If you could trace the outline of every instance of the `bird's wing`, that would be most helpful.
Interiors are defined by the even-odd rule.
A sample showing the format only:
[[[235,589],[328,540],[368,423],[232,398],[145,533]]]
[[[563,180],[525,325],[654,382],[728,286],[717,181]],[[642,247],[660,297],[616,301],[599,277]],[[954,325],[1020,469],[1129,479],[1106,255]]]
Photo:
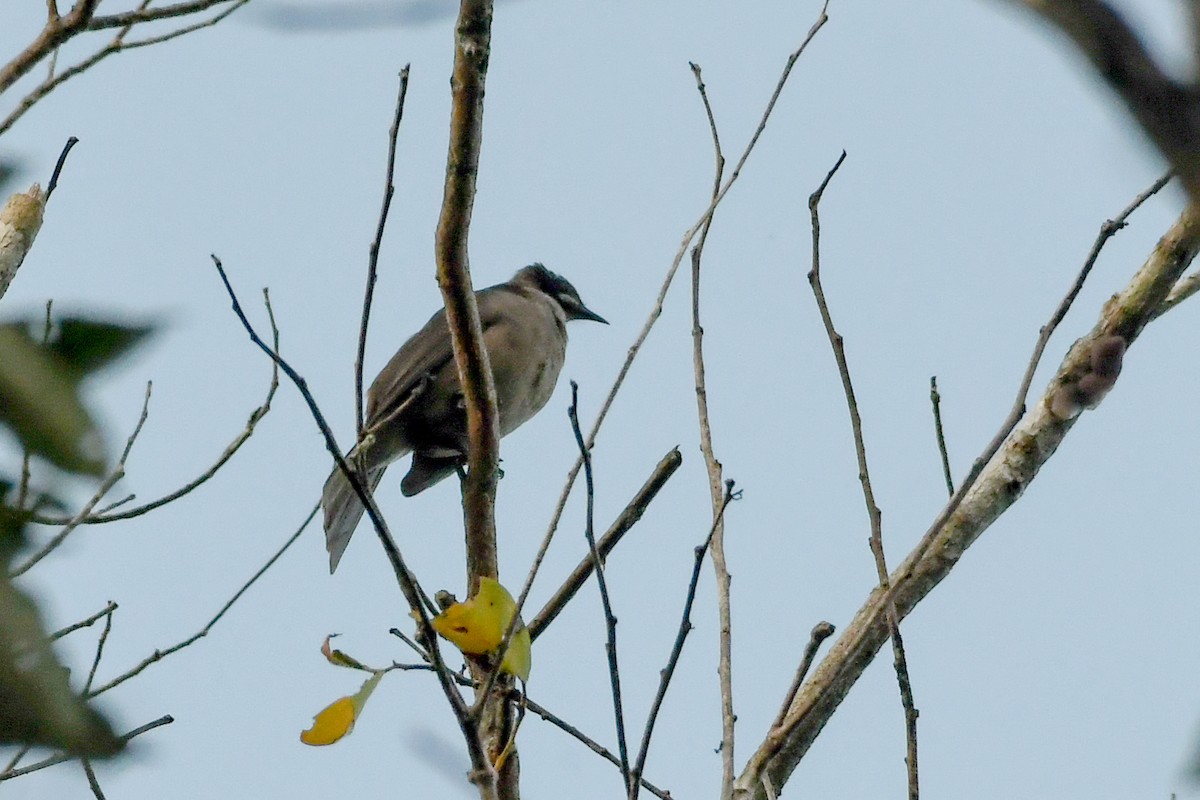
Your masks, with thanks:
[[[435,375],[453,358],[453,350],[444,308],[433,315],[419,332],[405,342],[382,370],[369,389],[366,422],[368,428],[387,417],[406,401],[428,376]],[[477,301],[482,328],[485,332],[500,321],[502,304],[494,302],[497,295],[513,291],[505,284],[487,288],[477,293]]]

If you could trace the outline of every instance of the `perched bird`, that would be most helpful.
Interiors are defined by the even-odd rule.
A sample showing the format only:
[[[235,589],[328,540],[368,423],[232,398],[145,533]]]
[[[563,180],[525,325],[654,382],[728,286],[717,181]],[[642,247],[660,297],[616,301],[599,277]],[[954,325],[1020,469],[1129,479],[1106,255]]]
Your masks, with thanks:
[[[454,358],[449,328],[443,308],[399,348],[368,389],[364,439],[347,457],[352,461],[362,458],[369,488],[375,489],[389,464],[412,452],[412,465],[400,484],[403,495],[411,497],[445,478],[465,463],[468,450],[465,405]],[[519,270],[511,280],[476,292],[476,301],[498,401],[500,436],[507,435],[538,412],[549,401],[564,361],[567,342],[566,321],[575,320],[607,321],[584,305],[575,288],[565,279],[537,263]],[[365,509],[345,476],[336,466],[324,485],[322,500],[330,572],[334,571]]]

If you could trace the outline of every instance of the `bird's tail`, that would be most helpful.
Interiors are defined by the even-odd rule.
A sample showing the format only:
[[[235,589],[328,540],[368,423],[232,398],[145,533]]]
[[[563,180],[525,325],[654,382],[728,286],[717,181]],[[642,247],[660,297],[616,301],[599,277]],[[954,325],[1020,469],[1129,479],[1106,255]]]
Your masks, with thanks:
[[[329,554],[330,572],[334,572],[365,510],[348,478],[335,466],[324,486],[321,502],[324,512],[324,527],[326,535],[326,547]],[[387,466],[379,466],[368,471],[368,490],[372,491],[378,486]]]

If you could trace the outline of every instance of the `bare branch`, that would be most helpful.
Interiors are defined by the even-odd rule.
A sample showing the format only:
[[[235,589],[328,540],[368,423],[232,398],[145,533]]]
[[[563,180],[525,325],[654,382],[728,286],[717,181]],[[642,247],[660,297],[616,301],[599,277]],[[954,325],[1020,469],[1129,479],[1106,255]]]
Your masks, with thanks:
[[[77,622],[67,626],[51,634],[49,638],[51,641],[55,641],[75,631],[92,625],[101,618],[109,615],[120,607],[114,602],[110,601],[103,609]]]
[[[955,491],[952,477],[940,410],[941,395],[938,391],[936,375],[930,377],[930,398],[934,420],[936,440],[943,471],[944,478],[949,495],[953,497]]]
[[[527,704],[530,711],[562,730],[586,746],[595,753],[617,767],[621,769],[621,761],[606,748],[585,734],[577,728],[551,712],[543,706],[527,698]],[[660,789],[643,778],[639,778],[639,785],[649,791],[661,800],[672,800],[670,792]]]
[[[146,8],[105,16],[97,16],[91,19],[85,28],[90,31],[129,26],[166,19],[197,14],[224,4],[244,4],[245,0],[191,0],[187,2],[183,2],[157,8]]]
[[[873,554],[880,588],[885,592],[891,589],[882,538],[882,514],[875,500],[870,478],[861,418],[845,353],[843,337],[836,331],[820,280],[819,217],[819,203],[824,191],[846,158],[844,150],[808,202],[812,229],[812,267],[808,277],[834,355],[850,418],[860,481],[870,524],[870,548]],[[889,632],[893,646],[894,664],[906,725],[908,792],[910,800],[919,800],[917,729],[918,712],[914,703],[906,656],[896,611],[891,606],[887,611]]]
[[[682,456],[677,447],[662,458],[651,475],[596,544],[603,564],[611,551],[630,528],[639,521],[653,499],[682,463]],[[581,561],[550,599],[527,626],[532,640],[536,639],[558,615],[584,584],[594,568],[594,560],[590,552]],[[519,611],[532,583],[528,581],[518,606]],[[548,544],[544,539],[543,545]]]
[[[33,566],[52,552],[87,518],[98,503],[124,475],[125,464],[134,443],[148,417],[148,409],[153,383],[147,382],[143,405],[140,417],[134,428],[116,465],[90,499],[77,514],[68,521],[61,531],[21,564],[10,572],[10,576],[15,577],[25,573]]]
[[[52,65],[45,79],[22,99],[0,124],[0,133],[5,132],[38,102],[63,83],[89,69],[107,57],[123,51],[161,43],[217,24],[250,0],[200,0],[157,9],[147,9],[150,0],[144,0],[136,10],[105,17],[92,16],[99,0],[81,0],[66,17],[59,17],[52,4],[48,21],[39,36],[9,63],[0,69],[0,94],[5,91],[43,60],[49,58]],[[108,28],[120,29],[111,41],[68,69],[59,73],[53,66],[59,48],[69,40],[83,33]],[[156,20],[199,13],[223,4],[230,4],[210,18],[184,26],[164,34],[126,43],[125,38],[135,25]]]
[[[714,529],[710,539],[713,564],[717,587],[718,626],[718,674],[722,729],[721,746],[722,770],[721,799],[726,800],[731,796],[734,775],[735,727],[732,687],[732,653],[730,581],[724,550],[724,509],[729,500],[722,498],[722,466],[715,456],[708,408],[703,347],[703,329],[700,316],[700,282],[702,254],[715,214],[715,207],[701,228],[696,244],[691,251],[691,292],[693,367],[701,452],[705,462],[709,485],[711,510]],[[715,202],[720,192],[725,162],[714,115],[698,65],[690,63],[707,118],[714,148],[715,164],[711,200]],[[730,489],[727,485],[723,494],[728,495]],[[642,746],[648,747],[648,739]]]
[[[821,644],[835,632],[835,627],[827,621],[821,621],[811,630],[809,639],[792,682],[778,713],[771,727],[772,732],[781,727],[800,687],[809,670]]]
[[[399,130],[402,119],[409,78],[410,64],[401,69],[398,95],[392,125],[389,131],[387,162],[385,178],[385,189],[375,236],[369,250],[367,280],[365,289],[359,340],[355,366],[355,390],[357,437],[361,442],[364,434],[363,391],[363,367],[372,301],[377,278],[378,258],[394,192],[395,160]]]
[[[604,573],[603,562],[594,537],[593,520],[594,489],[591,456],[580,429],[577,412],[578,385],[571,380],[572,398],[568,411],[572,429],[583,460],[586,486],[586,506],[585,535],[593,561],[593,566],[601,598],[606,630],[606,648],[621,769],[626,795],[632,798],[634,791],[629,764],[617,652],[616,637],[617,618],[613,614]]]

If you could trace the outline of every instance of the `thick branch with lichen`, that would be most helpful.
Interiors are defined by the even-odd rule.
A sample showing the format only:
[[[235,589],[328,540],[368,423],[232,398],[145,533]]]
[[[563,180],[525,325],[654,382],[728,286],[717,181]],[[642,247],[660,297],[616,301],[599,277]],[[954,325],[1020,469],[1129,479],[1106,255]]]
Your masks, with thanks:
[[[977,481],[948,520],[929,531],[929,542],[924,542],[892,573],[890,593],[876,587],[807,683],[798,692],[782,724],[773,729],[747,764],[735,786],[735,797],[768,800],[768,787],[782,787],[834,712],[888,638],[887,601],[894,603],[898,619],[904,618],[953,568],[969,546],[1022,494],[1071,429],[1076,418],[1062,419],[1051,410],[1052,399],[1062,387],[1071,385],[1092,369],[1093,344],[1117,335],[1130,345],[1156,313],[1176,282],[1200,250],[1200,212],[1189,210],[1174,224],[1124,290],[1107,302],[1094,329],[1074,344],[1041,399],[1028,412],[980,474]]]

